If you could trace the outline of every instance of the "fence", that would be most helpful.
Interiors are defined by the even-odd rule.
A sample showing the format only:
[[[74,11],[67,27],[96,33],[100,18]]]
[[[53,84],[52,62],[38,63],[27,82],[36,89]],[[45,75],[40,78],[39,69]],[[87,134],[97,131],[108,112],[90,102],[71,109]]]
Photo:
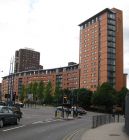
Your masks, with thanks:
[[[129,92],[126,96],[125,103],[125,128],[127,133],[129,134]]]
[[[115,121],[115,119],[112,115],[108,114],[110,115],[99,115],[93,116],[92,120],[93,119],[92,121],[94,123],[92,124],[92,128],[95,128],[101,125],[113,122]]]

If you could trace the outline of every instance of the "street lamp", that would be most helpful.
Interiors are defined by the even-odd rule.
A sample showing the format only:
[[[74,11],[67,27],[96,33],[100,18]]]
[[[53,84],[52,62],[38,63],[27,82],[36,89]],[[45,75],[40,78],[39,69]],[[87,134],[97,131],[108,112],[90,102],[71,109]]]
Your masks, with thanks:
[[[13,101],[14,87],[14,58],[12,58],[10,62],[10,66],[8,80],[8,93],[7,100],[7,104],[12,105],[13,105]],[[10,100],[9,101],[9,99],[10,99]]]
[[[64,102],[64,92],[62,92],[62,116],[64,119],[64,110],[63,106]]]
[[[0,100],[2,100],[2,90],[1,87],[2,89],[2,84],[0,82]],[[2,70],[0,72],[1,73],[4,71]]]

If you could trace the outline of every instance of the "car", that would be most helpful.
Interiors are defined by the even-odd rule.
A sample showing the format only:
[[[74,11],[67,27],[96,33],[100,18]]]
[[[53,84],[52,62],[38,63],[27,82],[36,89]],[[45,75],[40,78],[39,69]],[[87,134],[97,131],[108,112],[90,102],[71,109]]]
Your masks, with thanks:
[[[16,106],[10,106],[9,108],[15,113],[19,115],[19,118],[22,118],[23,113],[21,111],[20,107]]]
[[[80,116],[81,115],[87,114],[87,111],[85,109],[81,107],[77,107],[77,112]]]
[[[15,102],[15,106],[18,106],[22,108],[24,107],[24,104],[21,102]]]
[[[71,109],[63,106],[62,108],[62,106],[58,106],[56,109],[56,111],[61,111],[68,112],[70,114],[71,113]]]
[[[4,101],[0,101],[0,105],[5,106],[8,104]]]
[[[0,106],[0,127],[1,129],[4,125],[9,124],[18,124],[20,120],[20,119],[19,115],[13,112],[10,108],[11,107],[5,106]]]
[[[87,114],[87,112],[84,108],[80,107],[73,106],[72,108],[78,115],[82,115]]]

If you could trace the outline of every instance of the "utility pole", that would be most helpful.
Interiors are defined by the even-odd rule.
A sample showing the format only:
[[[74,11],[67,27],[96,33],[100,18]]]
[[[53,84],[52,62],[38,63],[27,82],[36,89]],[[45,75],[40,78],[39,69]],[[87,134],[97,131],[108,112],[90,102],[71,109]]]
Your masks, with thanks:
[[[1,86],[2,84],[0,82],[0,102],[2,99],[2,91]],[[4,71],[0,70],[0,73]]]
[[[9,71],[8,82],[8,93],[7,100],[7,104],[11,106],[12,104],[13,106],[13,101],[14,87],[14,58],[11,58]]]

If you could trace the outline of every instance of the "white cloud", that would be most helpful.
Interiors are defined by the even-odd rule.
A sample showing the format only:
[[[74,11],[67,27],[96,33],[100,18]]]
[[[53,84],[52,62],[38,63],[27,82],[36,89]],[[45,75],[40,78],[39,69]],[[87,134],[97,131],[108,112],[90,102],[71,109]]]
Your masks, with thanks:
[[[127,73],[129,68],[128,55],[129,51],[128,48],[129,44],[127,39],[128,35],[125,31],[129,29],[128,27],[129,23],[128,18],[129,20],[129,13],[128,9],[129,1],[127,0],[111,0],[96,0],[98,1],[92,0],[88,1],[84,0],[0,0],[0,45],[1,49],[0,54],[0,69],[3,69],[4,73],[0,73],[0,77],[1,76],[7,75],[9,70],[9,65],[11,57],[15,54],[15,51],[21,48],[28,47],[33,48],[41,53],[41,64],[45,68],[49,68],[62,66],[66,66],[69,61],[74,61],[78,63],[79,59],[79,24],[105,8],[110,8],[115,7],[119,9],[123,10],[124,20],[124,35],[125,39],[124,44],[124,62],[126,71]]]

